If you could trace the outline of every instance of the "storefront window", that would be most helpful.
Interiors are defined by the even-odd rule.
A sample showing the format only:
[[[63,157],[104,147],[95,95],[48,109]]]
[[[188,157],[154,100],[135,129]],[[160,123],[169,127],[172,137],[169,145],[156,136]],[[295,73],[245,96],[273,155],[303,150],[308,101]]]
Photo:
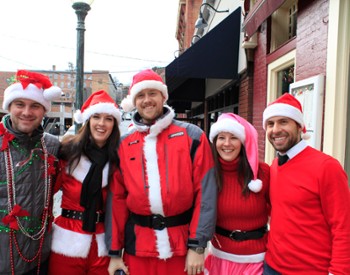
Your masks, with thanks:
[[[278,81],[277,87],[278,91],[278,96],[279,96],[287,92],[289,92],[289,87],[291,83],[294,83],[294,65],[291,66],[282,70],[277,73]]]

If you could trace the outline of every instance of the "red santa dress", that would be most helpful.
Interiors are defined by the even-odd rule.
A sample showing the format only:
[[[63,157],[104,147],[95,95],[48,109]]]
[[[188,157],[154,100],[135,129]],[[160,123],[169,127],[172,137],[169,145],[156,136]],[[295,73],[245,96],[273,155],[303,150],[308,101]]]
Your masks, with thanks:
[[[55,220],[53,226],[53,236],[51,248],[52,250],[50,258],[49,271],[49,275],[74,274],[94,274],[99,275],[108,274],[107,270],[109,262],[108,252],[106,248],[104,237],[105,228],[102,221],[96,223],[96,229],[94,233],[89,232],[82,230],[83,222],[81,220],[59,216]],[[91,163],[89,159],[83,155],[74,171],[70,175],[64,161],[60,161],[61,171],[57,180],[55,188],[56,193],[60,188],[62,191],[62,199],[61,208],[73,211],[83,212],[85,208],[80,205],[80,198],[82,187],[82,183],[90,167]],[[102,189],[103,205],[105,204],[107,189],[109,164],[107,163],[103,169],[102,182]]]

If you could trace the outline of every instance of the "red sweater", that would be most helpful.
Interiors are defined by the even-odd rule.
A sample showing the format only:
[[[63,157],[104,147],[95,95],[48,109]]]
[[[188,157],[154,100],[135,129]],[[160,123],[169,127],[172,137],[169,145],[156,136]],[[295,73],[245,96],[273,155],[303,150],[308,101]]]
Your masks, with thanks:
[[[269,201],[268,195],[269,189],[269,166],[264,163],[259,163],[259,169],[258,178],[262,180],[263,184],[262,190],[258,193],[250,192],[248,197],[242,196],[242,188],[240,184],[237,180],[238,176],[237,166],[238,160],[227,162],[220,158],[223,180],[223,187],[218,196],[217,221],[217,225],[228,230],[254,230],[262,227],[267,224],[268,219]],[[212,243],[214,247],[225,252],[240,255],[250,255],[265,252],[266,248],[267,234],[262,238],[257,240],[235,241],[221,235],[215,233],[215,238],[213,238]]]
[[[266,255],[266,261],[274,269],[284,275],[293,274],[303,274],[314,275],[331,273],[336,275],[345,274],[350,275],[350,198],[347,177],[338,161],[327,155],[310,147],[305,149],[282,166],[278,166],[276,158],[271,166],[270,179],[270,195],[272,207],[271,220],[271,229],[268,240],[268,249]]]

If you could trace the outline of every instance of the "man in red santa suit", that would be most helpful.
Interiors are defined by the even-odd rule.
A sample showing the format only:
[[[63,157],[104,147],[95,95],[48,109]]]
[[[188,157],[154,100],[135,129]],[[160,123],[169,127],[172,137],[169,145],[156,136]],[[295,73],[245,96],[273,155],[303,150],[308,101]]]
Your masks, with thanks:
[[[275,101],[268,105],[263,114],[263,125],[269,141],[278,153],[278,157],[272,162],[270,173],[270,198],[272,207],[270,228],[264,270],[264,275],[279,274],[287,275],[294,274],[322,275],[327,274],[350,274],[350,196],[347,175],[338,161],[332,157],[309,146],[304,139],[308,137],[303,117],[302,108],[298,100],[290,94],[286,93]]]
[[[64,137],[59,153],[61,171],[56,183],[55,191],[62,190],[61,215],[55,219],[53,230],[52,250],[50,258],[49,269],[49,275],[73,274],[82,275],[99,275],[108,274],[109,259],[104,239],[104,216],[107,188],[110,177],[119,164],[119,158],[117,152],[120,134],[118,126],[121,120],[121,116],[118,107],[110,96],[102,90],[93,93],[82,106],[81,110],[76,111],[74,117],[76,122],[83,125],[78,134]]]
[[[119,147],[120,165],[123,180],[114,181],[110,188],[110,192],[107,200],[106,235],[107,246],[111,257],[109,271],[111,275],[120,268],[130,275],[170,274],[203,274],[204,264],[204,250],[212,236],[215,228],[216,214],[217,189],[215,179],[213,158],[208,139],[203,131],[195,125],[175,120],[175,114],[173,109],[165,104],[168,98],[167,87],[160,76],[151,70],[144,70],[135,75],[129,91],[129,96],[120,104],[125,111],[130,111],[136,106],[137,111],[133,117],[133,129],[123,136]],[[129,213],[127,219],[122,220],[125,212]]]

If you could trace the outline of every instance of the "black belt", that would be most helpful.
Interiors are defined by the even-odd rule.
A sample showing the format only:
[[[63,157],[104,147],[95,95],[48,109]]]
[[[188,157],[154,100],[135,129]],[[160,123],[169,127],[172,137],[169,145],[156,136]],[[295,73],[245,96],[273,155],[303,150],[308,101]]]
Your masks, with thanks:
[[[61,215],[62,217],[74,219],[83,221],[83,212],[74,210],[62,209]],[[96,217],[96,223],[103,222],[104,222],[104,213],[98,212],[96,212],[97,216]]]
[[[148,216],[135,214],[136,213],[130,213],[130,216],[133,222],[138,225],[151,228],[158,230],[162,230],[167,227],[172,227],[182,225],[189,224],[192,216],[192,208],[178,215],[173,216],[165,217],[159,214],[149,215]]]
[[[267,230],[267,226],[265,224],[265,226],[255,230],[250,231],[246,231],[236,230],[230,231],[217,226],[216,227],[216,233],[229,238],[236,241],[241,241],[255,239],[259,239],[263,237]]]

